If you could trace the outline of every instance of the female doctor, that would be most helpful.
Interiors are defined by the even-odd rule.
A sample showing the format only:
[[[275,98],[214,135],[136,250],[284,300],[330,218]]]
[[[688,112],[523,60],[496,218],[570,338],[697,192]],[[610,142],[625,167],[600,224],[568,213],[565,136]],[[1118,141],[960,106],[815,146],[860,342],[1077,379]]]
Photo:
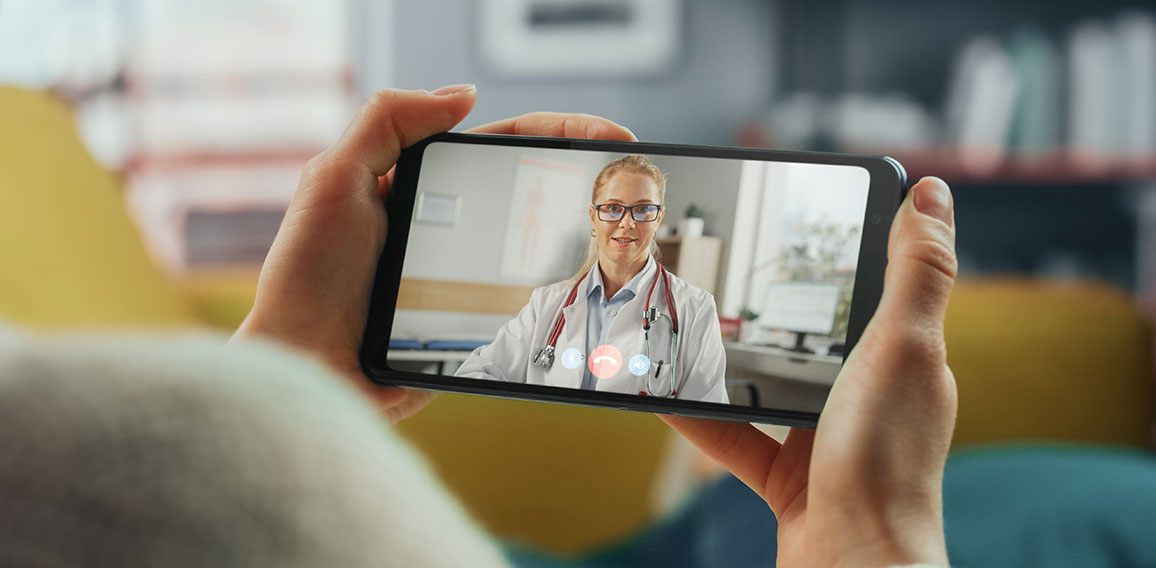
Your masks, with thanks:
[[[585,264],[573,278],[535,289],[528,304],[499,331],[493,343],[477,348],[456,372],[457,376],[650,396],[728,403],[724,380],[725,357],[715,303],[712,295],[672,275],[654,259],[655,233],[664,216],[665,175],[647,157],[630,154],[606,164],[594,181],[590,211],[591,241]]]

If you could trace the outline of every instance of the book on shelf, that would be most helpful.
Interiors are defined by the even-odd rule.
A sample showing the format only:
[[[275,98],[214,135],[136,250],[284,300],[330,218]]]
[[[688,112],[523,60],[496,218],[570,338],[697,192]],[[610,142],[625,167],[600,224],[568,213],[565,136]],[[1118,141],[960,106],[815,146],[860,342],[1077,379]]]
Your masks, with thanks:
[[[1038,159],[1058,152],[1063,147],[1063,59],[1054,42],[1037,28],[1025,28],[1014,33],[1009,44],[1009,54],[1019,78],[1019,91],[1015,105],[1010,132],[1009,153],[1020,159]]]
[[[1000,165],[1006,152],[1020,84],[1020,77],[1011,59],[999,41],[992,37],[983,36],[971,40],[961,52],[949,92],[946,110],[946,142],[959,150],[959,161],[963,169],[981,173],[994,171]]]
[[[1121,95],[1124,99],[1119,110],[1123,115],[1120,153],[1127,159],[1145,159],[1156,155],[1156,19],[1150,14],[1131,12],[1121,16],[1116,25],[1120,66],[1119,71]]]

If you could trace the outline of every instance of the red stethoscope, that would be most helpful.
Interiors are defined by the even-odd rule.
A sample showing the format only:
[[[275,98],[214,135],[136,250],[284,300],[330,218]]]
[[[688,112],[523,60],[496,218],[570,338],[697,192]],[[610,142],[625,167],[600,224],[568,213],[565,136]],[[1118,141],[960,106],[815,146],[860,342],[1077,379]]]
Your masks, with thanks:
[[[646,305],[642,315],[644,335],[645,353],[647,360],[651,360],[649,332],[652,324],[660,317],[666,317],[671,321],[672,337],[670,348],[670,386],[664,395],[654,392],[652,381],[656,379],[663,363],[661,360],[647,372],[647,390],[638,394],[665,397],[676,397],[675,379],[677,375],[676,357],[678,338],[678,320],[670,286],[669,273],[661,263],[657,263],[658,276],[653,280],[647,296]],[[533,363],[547,369],[553,366],[557,341],[565,324],[564,309],[574,303],[580,286],[589,274],[586,274],[574,285],[560,311],[548,337],[546,345],[535,354]],[[662,279],[669,316],[660,313],[657,307],[650,305],[657,283]]]

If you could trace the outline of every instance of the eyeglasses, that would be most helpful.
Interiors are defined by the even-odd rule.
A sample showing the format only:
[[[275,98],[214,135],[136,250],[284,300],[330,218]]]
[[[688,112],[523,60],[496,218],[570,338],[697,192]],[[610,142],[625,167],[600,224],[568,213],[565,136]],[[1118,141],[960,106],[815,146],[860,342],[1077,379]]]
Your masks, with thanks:
[[[622,220],[627,210],[629,210],[633,220],[637,222],[651,222],[656,221],[663,206],[652,204],[641,204],[630,206],[612,204],[593,205],[598,212],[598,219],[605,222],[617,222]]]

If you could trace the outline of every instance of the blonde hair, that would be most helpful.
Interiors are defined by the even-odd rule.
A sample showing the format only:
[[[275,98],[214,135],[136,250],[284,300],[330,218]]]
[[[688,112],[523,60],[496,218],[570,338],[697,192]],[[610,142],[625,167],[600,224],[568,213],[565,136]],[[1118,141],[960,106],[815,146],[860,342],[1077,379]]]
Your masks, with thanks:
[[[666,185],[666,178],[662,171],[649,159],[642,155],[627,155],[606,164],[595,178],[592,191],[591,200],[592,204],[597,202],[599,192],[606,183],[615,175],[619,173],[632,173],[646,176],[653,180],[658,190],[658,205],[664,204]],[[598,249],[597,242],[592,239],[589,244],[584,262],[576,274],[570,279],[575,282],[592,269],[598,258]],[[649,246],[649,253],[657,259],[659,252],[657,243],[652,239]]]

